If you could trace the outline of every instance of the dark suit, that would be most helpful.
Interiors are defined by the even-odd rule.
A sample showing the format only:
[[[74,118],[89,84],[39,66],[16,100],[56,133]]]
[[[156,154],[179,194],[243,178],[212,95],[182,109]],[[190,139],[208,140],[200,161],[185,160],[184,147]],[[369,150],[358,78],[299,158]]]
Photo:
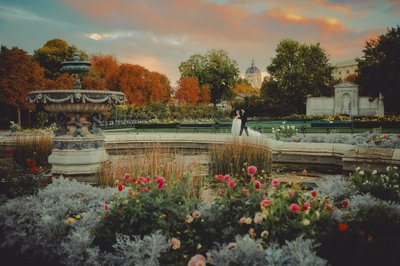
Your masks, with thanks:
[[[249,136],[248,130],[247,127],[247,116],[246,112],[241,112],[240,118],[241,120],[241,126],[239,136],[241,136],[243,132],[243,128],[244,129],[247,136]]]

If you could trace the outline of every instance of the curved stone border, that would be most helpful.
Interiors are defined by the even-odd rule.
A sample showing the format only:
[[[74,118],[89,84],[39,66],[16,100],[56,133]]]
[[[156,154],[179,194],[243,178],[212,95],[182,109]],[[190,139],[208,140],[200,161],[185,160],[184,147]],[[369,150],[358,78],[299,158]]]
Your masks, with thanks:
[[[370,169],[376,169],[382,171],[389,165],[395,165],[400,166],[400,149],[376,148],[368,148],[358,147],[354,145],[333,143],[298,143],[277,141],[266,136],[261,137],[234,137],[229,134],[213,134],[201,133],[191,134],[181,133],[177,134],[171,133],[105,133],[105,147],[109,154],[115,153],[117,151],[143,148],[150,143],[160,143],[182,148],[207,150],[213,144],[221,144],[227,141],[241,141],[268,148],[272,153],[273,163],[294,164],[309,164],[342,169],[344,171],[352,171],[358,166]]]

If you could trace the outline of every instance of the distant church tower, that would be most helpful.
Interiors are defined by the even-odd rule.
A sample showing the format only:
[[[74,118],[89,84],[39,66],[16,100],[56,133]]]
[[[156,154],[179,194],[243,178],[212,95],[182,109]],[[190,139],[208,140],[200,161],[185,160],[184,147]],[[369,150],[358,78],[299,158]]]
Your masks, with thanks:
[[[245,73],[245,78],[250,84],[253,88],[261,88],[262,81],[261,80],[261,73],[259,69],[254,65],[254,60],[253,58],[251,66],[248,68],[247,69]]]

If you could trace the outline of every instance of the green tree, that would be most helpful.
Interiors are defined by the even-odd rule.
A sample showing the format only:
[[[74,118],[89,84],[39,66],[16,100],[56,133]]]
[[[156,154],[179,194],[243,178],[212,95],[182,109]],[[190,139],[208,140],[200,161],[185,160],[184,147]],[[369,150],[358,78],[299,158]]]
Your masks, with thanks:
[[[32,110],[36,107],[27,101],[27,94],[32,91],[42,89],[45,87],[46,81],[44,78],[44,73],[42,68],[37,63],[32,61],[26,51],[15,47],[9,49],[5,46],[1,46],[0,57],[0,104],[10,105],[16,108],[18,120],[18,124],[21,125],[21,110]]]
[[[358,65],[358,76],[355,83],[359,84],[364,94],[373,98],[378,98],[380,92],[384,97],[385,112],[400,114],[400,106],[398,103],[400,96],[400,26],[397,27],[388,29],[386,34],[383,34],[366,42],[366,46],[363,52],[364,54],[362,58],[356,58]]]
[[[181,78],[186,77],[196,77],[199,82],[200,87],[207,85],[209,86],[211,99],[214,105],[220,102],[221,100],[230,98],[232,95],[232,89],[235,84],[239,74],[239,69],[236,61],[230,59],[226,51],[222,50],[214,50],[209,51],[205,54],[194,54],[187,60],[181,63],[179,67]]]
[[[40,48],[34,51],[33,59],[41,65],[45,70],[45,77],[53,80],[57,79],[62,73],[60,69],[62,61],[68,61],[72,60],[74,53],[78,53],[83,61],[88,59],[87,55],[84,51],[80,51],[73,45],[69,45],[66,41],[59,39],[53,39],[48,41]]]
[[[286,114],[293,113],[305,113],[305,104],[308,95],[315,96],[329,96],[333,93],[333,89],[331,85],[333,79],[332,75],[333,67],[328,63],[329,59],[324,49],[320,47],[320,43],[308,45],[300,43],[294,40],[288,39],[284,39],[278,45],[276,49],[277,55],[271,60],[271,64],[267,67],[270,77],[264,81],[261,90],[265,100],[271,107],[279,109]]]

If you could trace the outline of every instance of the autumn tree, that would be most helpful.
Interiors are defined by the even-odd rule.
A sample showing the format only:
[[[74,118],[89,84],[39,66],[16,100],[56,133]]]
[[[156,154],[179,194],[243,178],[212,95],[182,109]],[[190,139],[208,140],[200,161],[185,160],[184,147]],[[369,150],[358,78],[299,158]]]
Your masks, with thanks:
[[[26,51],[15,47],[9,49],[5,46],[1,46],[0,57],[0,103],[13,106],[16,108],[18,120],[18,124],[21,125],[21,110],[25,110],[29,109],[32,110],[36,107],[27,100],[28,93],[35,90],[44,89],[46,82],[44,78],[44,71],[37,63],[32,61]]]
[[[220,102],[224,99],[229,99],[232,95],[232,89],[239,74],[239,69],[236,61],[230,59],[226,51],[222,50],[212,50],[204,54],[195,54],[185,61],[180,64],[179,69],[182,77],[196,77],[199,83],[199,86],[208,85],[210,89],[210,95],[214,105]]]
[[[194,77],[182,77],[178,82],[178,87],[175,96],[179,101],[182,105],[195,105],[198,103],[200,94],[200,89],[198,84],[198,80]]]
[[[69,90],[74,88],[75,83],[75,79],[71,74],[67,73],[63,73],[54,80],[48,79],[46,81],[46,89],[51,90]]]
[[[258,93],[259,91],[259,89],[254,88],[246,83],[237,83],[233,89],[233,92],[236,93]]]
[[[90,60],[92,65],[89,74],[83,79],[82,86],[85,88],[90,88],[100,90],[106,90],[119,91],[120,89],[118,84],[119,72],[119,65],[116,58],[111,55],[91,55]]]
[[[45,70],[45,77],[54,80],[58,78],[62,73],[60,69],[62,61],[68,61],[72,60],[74,53],[78,53],[83,61],[88,59],[87,55],[84,51],[80,51],[73,45],[69,45],[66,41],[59,39],[53,39],[48,41],[40,48],[34,51],[33,59],[41,65]]]
[[[198,104],[201,105],[206,105],[211,103],[211,99],[209,86],[207,84],[202,86],[199,89],[199,95]]]
[[[171,88],[169,79],[164,75],[157,72],[151,72],[142,66],[129,64],[121,64],[119,70],[118,85],[120,89],[126,96],[129,103],[132,103],[138,106],[156,102],[168,102],[171,97],[172,88]]]
[[[332,83],[333,77],[332,75],[333,67],[328,63],[329,59],[327,54],[324,49],[320,47],[319,43],[309,45],[300,43],[294,40],[286,39],[280,42],[276,49],[276,56],[272,59],[270,64],[267,68],[270,75],[268,79],[264,81],[261,90],[266,103],[275,109],[281,109],[281,114],[300,113],[305,113],[305,106],[308,95],[315,96],[329,96],[333,93]]]
[[[388,29],[386,33],[367,41],[365,49],[363,51],[364,54],[362,58],[357,58],[358,66],[358,76],[356,80],[363,92],[365,94],[373,99],[379,97],[379,93],[382,93],[384,97],[385,112],[400,114],[400,106],[398,103],[400,96],[400,26]]]

